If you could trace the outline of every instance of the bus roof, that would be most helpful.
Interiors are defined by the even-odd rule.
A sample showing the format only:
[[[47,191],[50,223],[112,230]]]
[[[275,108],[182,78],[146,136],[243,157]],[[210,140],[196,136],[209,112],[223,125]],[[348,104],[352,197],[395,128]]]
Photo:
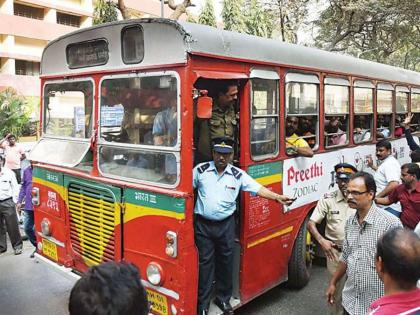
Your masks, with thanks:
[[[199,54],[241,60],[249,62],[261,62],[267,64],[290,66],[329,72],[349,74],[355,76],[387,81],[392,81],[409,84],[420,85],[420,73],[357,58],[298,45],[281,42],[277,40],[269,39],[217,29],[212,27],[193,23],[181,22],[165,19],[133,19],[104,24],[86,29],[82,29],[63,36],[49,43],[44,51],[41,64],[42,75],[46,75],[76,73],[117,69],[134,68],[179,63],[186,63],[188,54]],[[106,64],[82,69],[68,69],[65,53],[68,44],[91,40],[95,38],[105,38],[109,44],[109,51],[113,53]],[[138,24],[142,26],[144,34],[144,44],[146,48],[143,62],[135,64],[123,64],[121,56],[121,31],[124,27]]]

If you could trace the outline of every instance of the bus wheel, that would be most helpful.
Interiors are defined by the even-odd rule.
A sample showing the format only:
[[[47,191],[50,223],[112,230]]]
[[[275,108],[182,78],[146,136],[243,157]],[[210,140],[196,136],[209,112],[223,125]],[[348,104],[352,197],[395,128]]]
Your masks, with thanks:
[[[314,256],[313,249],[313,243],[309,232],[307,229],[307,224],[309,220],[309,215],[305,220],[300,229],[298,233],[288,265],[288,286],[292,288],[299,289],[304,287],[308,282],[310,277],[310,273],[312,266],[312,261]]]

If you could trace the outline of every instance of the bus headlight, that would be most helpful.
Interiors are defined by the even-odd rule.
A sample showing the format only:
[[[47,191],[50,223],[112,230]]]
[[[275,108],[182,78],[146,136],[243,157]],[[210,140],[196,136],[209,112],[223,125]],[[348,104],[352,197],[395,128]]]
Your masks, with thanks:
[[[32,204],[36,206],[38,206],[40,204],[39,193],[39,188],[37,187],[33,187],[31,192],[32,198]]]
[[[163,280],[164,280],[162,267],[158,264],[154,262],[151,262],[147,267],[146,272],[148,281],[152,284],[156,286],[159,286],[163,284]]]
[[[46,236],[50,236],[51,234],[51,225],[50,221],[46,218],[43,218],[41,222],[41,230],[42,234]]]

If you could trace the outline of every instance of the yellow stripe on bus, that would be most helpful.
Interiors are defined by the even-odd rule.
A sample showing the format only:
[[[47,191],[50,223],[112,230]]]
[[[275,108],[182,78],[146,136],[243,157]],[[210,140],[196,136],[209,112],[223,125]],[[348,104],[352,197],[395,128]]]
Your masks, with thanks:
[[[33,183],[36,183],[50,188],[58,192],[60,196],[64,201],[65,199],[65,197],[64,196],[66,191],[64,187],[60,185],[35,177],[33,177]]]
[[[185,218],[185,213],[176,213],[176,212],[159,209],[148,207],[137,205],[127,203],[126,205],[126,209],[124,217],[124,223],[125,223],[134,219],[145,216],[162,216],[172,218],[179,220],[184,220]]]
[[[293,231],[293,226],[289,226],[289,227],[283,229],[279,231],[267,236],[252,242],[247,244],[247,247],[248,249],[275,238],[285,234],[289,233]]]
[[[275,183],[281,182],[282,180],[282,174],[275,174],[273,175],[268,176],[257,178],[256,177],[256,181],[262,185],[269,185]]]

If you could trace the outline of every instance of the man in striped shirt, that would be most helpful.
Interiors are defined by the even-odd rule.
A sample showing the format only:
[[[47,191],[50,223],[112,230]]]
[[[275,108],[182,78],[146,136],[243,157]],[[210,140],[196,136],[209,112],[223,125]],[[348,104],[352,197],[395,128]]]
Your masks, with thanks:
[[[342,296],[342,303],[344,310],[344,314],[359,315],[365,315],[369,309],[369,305],[384,294],[384,287],[375,270],[375,259],[376,245],[379,238],[388,230],[394,227],[402,227],[400,220],[396,217],[388,213],[377,208],[374,202],[376,191],[376,186],[374,178],[370,174],[363,172],[359,172],[352,175],[349,182],[347,192],[348,203],[350,207],[356,209],[356,214],[347,220],[345,228],[345,239],[343,245],[343,250],[338,267],[330,282],[329,286],[326,292],[328,304],[334,303],[334,295],[337,283],[345,274],[347,277]]]

